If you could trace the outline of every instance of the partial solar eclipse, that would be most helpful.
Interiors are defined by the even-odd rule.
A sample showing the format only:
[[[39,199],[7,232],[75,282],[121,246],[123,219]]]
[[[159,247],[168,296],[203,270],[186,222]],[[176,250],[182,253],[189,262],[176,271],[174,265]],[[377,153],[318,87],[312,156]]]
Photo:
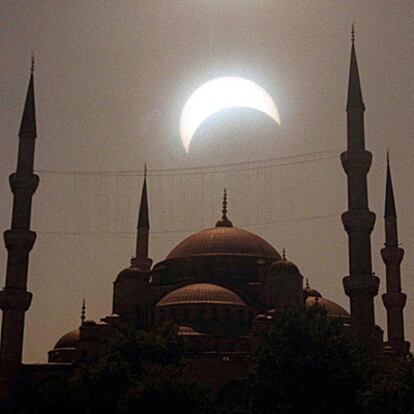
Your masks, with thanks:
[[[238,107],[251,108],[261,112],[269,116],[280,126],[280,118],[278,110],[271,96],[262,88],[253,82],[243,78],[237,77],[222,77],[211,80],[205,83],[196,90],[193,93],[187,101],[181,113],[180,128],[182,143],[188,154],[192,138],[199,127],[204,121],[214,114],[225,109]]]

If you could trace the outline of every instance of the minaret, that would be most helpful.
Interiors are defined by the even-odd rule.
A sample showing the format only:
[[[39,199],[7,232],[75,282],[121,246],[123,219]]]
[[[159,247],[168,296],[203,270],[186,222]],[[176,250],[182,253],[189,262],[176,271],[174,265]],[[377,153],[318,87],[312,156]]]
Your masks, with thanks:
[[[4,400],[10,398],[22,361],[22,355],[25,313],[31,304],[32,294],[27,291],[27,281],[29,261],[29,254],[34,244],[36,237],[36,233],[30,230],[32,197],[39,183],[39,177],[33,173],[36,131],[33,70],[34,66],[33,58],[30,79],[19,134],[18,160],[16,172],[10,175],[9,180],[11,189],[13,193],[13,207],[11,229],[4,233],[5,244],[8,251],[5,288],[0,292],[0,307],[3,312],[0,353],[0,399]]]
[[[348,211],[342,214],[342,222],[348,235],[349,257],[349,275],[343,279],[345,293],[350,297],[351,327],[355,336],[368,345],[373,345],[376,338],[374,308],[374,297],[378,294],[379,280],[372,272],[371,249],[371,234],[375,221],[375,214],[368,209],[367,175],[372,161],[372,154],[365,149],[364,126],[364,115],[365,107],[363,100],[355,49],[354,38],[354,28],[352,28],[352,41],[347,106],[347,150],[341,154],[341,162],[347,175],[348,191]]]
[[[137,267],[144,271],[148,271],[152,264],[152,260],[148,258],[149,246],[149,230],[150,232],[149,215],[147,192],[147,167],[145,164],[144,175],[144,180],[142,189],[140,207],[139,211],[137,228],[136,251],[135,257],[133,260],[133,264]]]
[[[381,255],[386,267],[386,293],[382,295],[383,302],[387,312],[388,344],[400,355],[407,355],[409,348],[409,343],[405,342],[403,309],[406,303],[406,295],[401,292],[401,280],[400,267],[404,254],[404,250],[398,244],[397,218],[391,174],[388,153],[387,155],[386,195],[385,198],[385,212],[384,216],[385,224],[385,247],[381,249]]]
[[[143,293],[149,286],[152,261],[148,256],[149,246],[149,233],[150,229],[147,190],[147,169],[145,165],[144,178],[138,216],[136,246],[135,256],[131,260],[131,265],[119,273],[114,283],[113,298],[113,314],[116,314],[140,327],[145,327],[149,320],[149,310]]]

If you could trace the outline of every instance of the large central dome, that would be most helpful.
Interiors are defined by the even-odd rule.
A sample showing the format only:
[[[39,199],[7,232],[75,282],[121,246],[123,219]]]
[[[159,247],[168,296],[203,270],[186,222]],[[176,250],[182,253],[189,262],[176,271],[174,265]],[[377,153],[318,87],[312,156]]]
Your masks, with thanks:
[[[190,236],[184,240],[173,249],[167,257],[167,259],[183,258],[192,256],[225,255],[250,256],[261,258],[268,258],[276,260],[280,260],[280,255],[269,243],[257,235],[242,229],[229,226],[223,227],[219,226],[212,228],[203,230]]]
[[[222,218],[217,222],[215,227],[203,230],[188,237],[173,249],[167,257],[167,259],[171,259],[184,258],[198,256],[221,256],[225,255],[244,256],[273,259],[274,260],[280,260],[281,256],[271,245],[259,236],[245,230],[239,228],[233,227],[232,223],[227,217],[227,194],[225,189],[224,194],[222,214]]]

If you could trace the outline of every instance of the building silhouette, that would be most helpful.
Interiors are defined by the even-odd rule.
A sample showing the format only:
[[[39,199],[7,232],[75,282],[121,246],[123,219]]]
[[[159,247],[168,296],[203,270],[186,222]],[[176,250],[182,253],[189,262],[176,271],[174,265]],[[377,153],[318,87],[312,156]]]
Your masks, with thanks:
[[[372,270],[370,237],[375,223],[375,214],[368,209],[367,175],[372,161],[372,154],[366,150],[364,132],[364,105],[353,36],[351,50],[347,106],[347,148],[340,158],[347,177],[348,207],[341,219],[349,240],[349,275],[343,279],[343,287],[350,300],[350,313],[306,284],[297,266],[261,237],[233,225],[227,204],[227,194],[224,190],[221,216],[214,226],[191,235],[174,247],[164,260],[153,265],[149,256],[150,228],[150,212],[148,202],[147,176],[145,172],[138,216],[135,256],[128,267],[118,274],[113,284],[113,313],[97,322],[85,318],[85,302],[82,308],[81,325],[60,338],[48,355],[48,364],[21,364],[25,313],[29,308],[32,296],[26,289],[30,254],[37,235],[30,229],[31,201],[39,180],[33,172],[36,128],[33,66],[31,72],[20,130],[17,170],[10,177],[10,184],[14,197],[11,229],[3,233],[8,255],[5,287],[0,293],[0,306],[3,312],[0,354],[0,399],[4,402],[11,400],[17,380],[23,375],[29,382],[40,382],[56,374],[71,375],[74,366],[80,362],[91,363],[105,354],[109,340],[123,321],[127,321],[142,329],[150,329],[168,321],[174,321],[195,355],[189,362],[193,376],[212,386],[218,392],[231,382],[240,379],[249,364],[249,357],[268,328],[274,314],[287,306],[305,310],[317,304],[324,307],[330,317],[339,318],[347,330],[375,353],[402,356],[409,352],[409,344],[405,341],[403,311],[407,297],[401,290],[400,266],[404,251],[398,244],[396,208],[389,161],[387,167],[385,203],[385,247],[380,251],[386,267],[386,292],[382,298],[387,311],[388,340],[384,342],[382,329],[375,324],[374,299],[378,292],[379,280]]]

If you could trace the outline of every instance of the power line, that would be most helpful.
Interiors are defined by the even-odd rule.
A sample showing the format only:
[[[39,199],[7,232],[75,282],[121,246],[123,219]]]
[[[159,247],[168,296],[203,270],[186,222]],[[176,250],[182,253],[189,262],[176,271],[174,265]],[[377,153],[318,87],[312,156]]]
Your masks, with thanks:
[[[242,171],[253,169],[263,169],[282,166],[296,165],[330,159],[338,156],[339,151],[319,151],[317,152],[305,153],[288,156],[284,156],[254,161],[250,161],[206,166],[180,168],[158,169],[149,169],[149,176],[171,176],[190,175],[219,172],[219,170],[227,172]],[[144,175],[142,170],[73,170],[69,171],[61,170],[52,170],[40,169],[35,171],[40,174],[86,176],[92,175],[105,176],[134,176],[141,177]]]
[[[35,233],[42,235],[72,236],[94,237],[111,236],[125,236],[129,238],[136,237],[136,231],[130,231],[126,232],[118,231],[90,231],[80,232],[50,231],[39,230]],[[340,216],[340,212],[323,215],[319,215],[281,220],[274,221],[270,223],[255,223],[244,226],[247,228],[256,228],[271,227],[278,225],[295,222],[307,222],[311,221],[324,220]],[[179,234],[186,233],[191,233],[200,231],[200,228],[188,228],[180,230],[151,231],[151,235]]]

